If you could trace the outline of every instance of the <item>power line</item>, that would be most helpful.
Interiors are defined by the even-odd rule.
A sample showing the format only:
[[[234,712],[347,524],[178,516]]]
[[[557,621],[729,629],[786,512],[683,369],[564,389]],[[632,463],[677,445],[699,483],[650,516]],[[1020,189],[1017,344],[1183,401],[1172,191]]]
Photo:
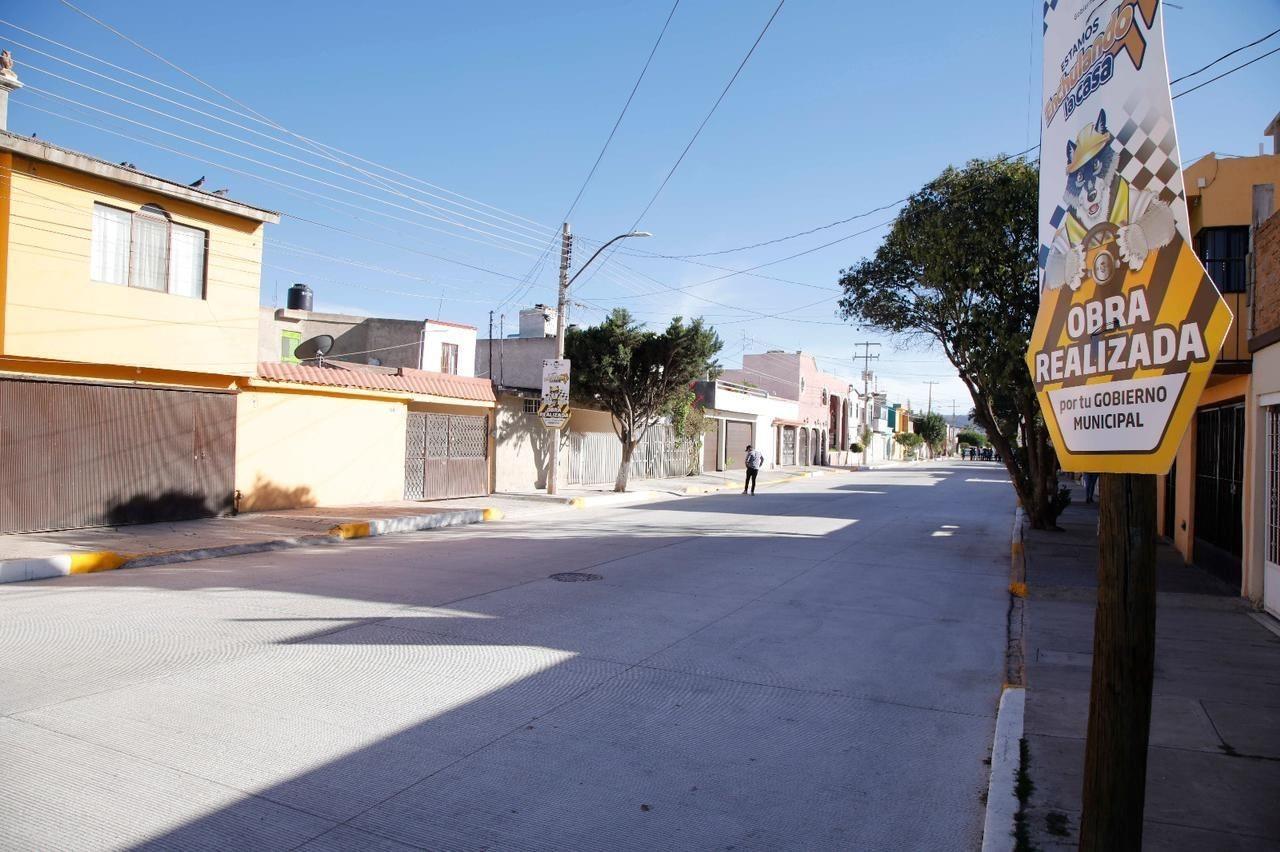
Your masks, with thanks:
[[[347,151],[321,143],[292,131],[244,105],[249,112],[244,112],[173,86],[164,82],[111,62],[16,24],[0,17],[0,23],[62,49],[91,60],[100,65],[111,68],[183,96],[247,120],[278,130],[306,143],[322,157],[377,179],[386,179],[355,168],[350,163],[335,156],[339,155],[360,162],[417,184],[512,217],[508,219],[484,213],[476,208],[429,193],[425,193],[448,203],[505,221],[511,224],[518,224],[515,220],[521,220],[535,226],[541,233],[552,229],[521,215],[470,197]],[[152,96],[163,99],[185,108],[259,134],[282,144],[292,144],[278,138],[208,114],[142,89],[137,89]],[[173,68],[177,66],[97,19],[80,10],[75,10],[81,14],[146,52],[156,56]],[[22,46],[60,62],[90,73],[97,73],[64,59],[29,46]],[[194,75],[179,68],[180,72],[234,102],[239,103]],[[298,146],[291,146],[303,150],[307,150]],[[11,38],[15,44],[22,44]],[[115,79],[98,74],[110,80]]]
[[[1172,96],[1172,99],[1177,99],[1213,83],[1239,71],[1263,59],[1280,52],[1280,48],[1276,48],[1210,79],[1193,87]]]
[[[652,196],[628,231],[634,231],[659,197],[710,120],[742,71],[783,7],[785,0],[780,0],[777,6],[734,72],[716,100]],[[599,269],[609,262],[612,254],[602,259]]]
[[[1171,86],[1178,83],[1198,75],[1226,59],[1244,50],[1262,43],[1266,41],[1280,33],[1280,29],[1276,29],[1254,41],[1234,49],[1222,55],[1194,71],[1190,72],[1170,81]]]
[[[675,1],[620,112],[593,164],[568,209],[562,218],[562,222],[567,222],[594,176],[626,113],[648,70],[654,56],[663,39],[680,1]],[[547,258],[559,240],[559,234],[553,234],[542,255],[528,275],[530,282],[523,291],[515,290],[495,309],[500,310],[510,302],[523,297],[532,286],[532,279],[545,263]]]

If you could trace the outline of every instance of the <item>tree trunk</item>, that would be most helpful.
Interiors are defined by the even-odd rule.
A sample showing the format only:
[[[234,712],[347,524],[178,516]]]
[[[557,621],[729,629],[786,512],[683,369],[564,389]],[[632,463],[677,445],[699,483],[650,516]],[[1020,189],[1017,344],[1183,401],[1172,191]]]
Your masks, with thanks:
[[[614,492],[626,492],[630,474],[630,466],[635,446],[637,442],[623,439],[622,444],[622,458],[615,484]]]

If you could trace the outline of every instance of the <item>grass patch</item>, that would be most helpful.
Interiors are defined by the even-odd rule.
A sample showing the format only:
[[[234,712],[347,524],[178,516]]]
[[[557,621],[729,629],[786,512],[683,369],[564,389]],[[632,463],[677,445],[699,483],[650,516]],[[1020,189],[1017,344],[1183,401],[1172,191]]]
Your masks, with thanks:
[[[1019,749],[1020,761],[1015,783],[1015,794],[1019,802],[1019,808],[1015,816],[1014,839],[1016,852],[1035,852],[1036,848],[1030,838],[1029,818],[1026,810],[1030,798],[1035,788],[1029,772],[1030,762],[1028,740],[1024,737],[1019,740]]]

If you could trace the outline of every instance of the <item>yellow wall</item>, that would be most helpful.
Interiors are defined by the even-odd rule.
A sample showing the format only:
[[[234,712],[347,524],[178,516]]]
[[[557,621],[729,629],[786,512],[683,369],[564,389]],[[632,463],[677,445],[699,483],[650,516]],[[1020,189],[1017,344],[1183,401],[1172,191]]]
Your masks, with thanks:
[[[4,355],[250,376],[256,369],[262,224],[119,183],[14,155],[10,198],[9,235],[0,350]],[[131,210],[151,202],[164,208],[175,222],[208,231],[206,296],[203,300],[90,281],[92,210],[95,201]]]
[[[241,493],[240,510],[251,511],[306,506],[336,506],[403,499],[404,460],[407,405],[401,402],[263,389],[241,391],[237,414],[236,487]]]
[[[1252,224],[1252,186],[1259,184],[1275,184],[1280,188],[1280,156],[1270,155],[1220,159],[1211,155],[1201,159],[1184,170],[1184,180],[1189,208],[1191,230],[1193,234],[1203,227],[1240,226]],[[1207,185],[1200,189],[1198,182],[1202,177]]]

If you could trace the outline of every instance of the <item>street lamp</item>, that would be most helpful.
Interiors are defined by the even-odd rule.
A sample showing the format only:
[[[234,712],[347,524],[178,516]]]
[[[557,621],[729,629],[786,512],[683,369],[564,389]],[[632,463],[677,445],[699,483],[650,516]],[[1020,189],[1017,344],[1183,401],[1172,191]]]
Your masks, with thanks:
[[[566,304],[569,287],[606,248],[623,239],[653,236],[649,231],[634,231],[618,235],[601,245],[596,251],[579,269],[572,277],[568,276],[571,248],[570,225],[564,222],[562,234],[562,253],[557,311],[556,352],[556,360],[564,359],[566,320]],[[558,429],[548,427],[550,440],[547,477],[546,476],[547,493],[553,495],[557,493],[559,441]]]

